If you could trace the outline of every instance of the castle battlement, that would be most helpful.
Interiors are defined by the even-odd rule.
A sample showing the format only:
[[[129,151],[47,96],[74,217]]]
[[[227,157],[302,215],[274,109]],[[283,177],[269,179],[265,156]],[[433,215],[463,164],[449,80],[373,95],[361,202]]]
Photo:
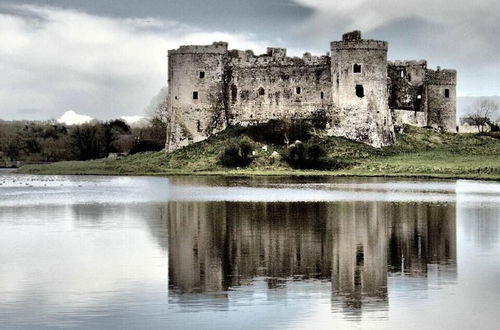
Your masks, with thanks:
[[[428,70],[426,60],[387,60],[388,42],[362,39],[361,31],[354,31],[343,35],[342,40],[330,42],[330,53],[322,56],[314,56],[307,52],[300,57],[287,55],[287,48],[269,47],[265,54],[257,55],[251,50],[228,50],[227,42],[215,42],[210,45],[185,45],[169,52],[169,91],[168,102],[170,122],[167,134],[167,150],[172,150],[187,144],[202,140],[230,125],[245,125],[265,122],[273,119],[294,118],[308,119],[318,115],[327,116],[328,135],[341,136],[377,147],[393,144],[395,138],[394,127],[407,123],[420,126],[434,126],[452,131],[455,127],[456,97],[456,71],[446,69]]]

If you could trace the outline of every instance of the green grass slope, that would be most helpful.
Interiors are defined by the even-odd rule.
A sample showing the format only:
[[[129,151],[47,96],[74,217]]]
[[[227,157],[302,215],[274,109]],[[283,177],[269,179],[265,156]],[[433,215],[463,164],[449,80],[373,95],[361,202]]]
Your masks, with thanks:
[[[270,156],[275,151],[282,153],[285,147],[269,145],[266,151],[262,148],[265,143],[255,142],[255,159],[248,167],[241,169],[226,169],[219,163],[219,156],[232,138],[247,134],[245,128],[231,128],[206,140],[186,147],[168,154],[161,152],[137,154],[119,158],[102,159],[83,162],[76,161],[55,163],[47,165],[28,165],[19,169],[18,173],[41,174],[151,175],[196,174],[244,175],[314,175],[399,176],[486,179],[500,180],[500,141],[499,136],[490,135],[441,133],[431,130],[407,126],[403,133],[397,135],[397,141],[394,145],[379,149],[338,137],[314,136],[311,140],[322,145],[326,149],[328,157],[342,161],[346,166],[340,170],[330,171],[296,170],[282,160],[273,162]]]

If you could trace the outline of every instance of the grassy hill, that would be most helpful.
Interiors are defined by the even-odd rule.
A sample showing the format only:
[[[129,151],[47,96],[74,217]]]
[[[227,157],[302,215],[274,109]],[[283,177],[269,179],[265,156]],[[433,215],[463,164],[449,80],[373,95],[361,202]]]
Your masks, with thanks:
[[[253,139],[255,154],[253,162],[245,168],[228,169],[221,164],[219,158],[225,147],[238,136],[251,135],[248,128],[231,128],[206,140],[186,147],[168,154],[161,152],[144,153],[117,158],[102,159],[83,162],[74,161],[53,163],[48,165],[28,165],[18,169],[19,173],[42,174],[160,175],[185,174],[259,175],[316,175],[391,176],[459,178],[500,180],[500,135],[461,134],[443,133],[427,129],[406,126],[403,133],[397,133],[397,142],[392,146],[379,149],[342,138],[322,136],[320,132],[309,139],[326,149],[326,158],[335,160],[343,164],[341,169],[325,171],[295,169],[282,159],[274,160],[270,155],[275,151],[281,154],[285,152],[286,146],[273,145]]]

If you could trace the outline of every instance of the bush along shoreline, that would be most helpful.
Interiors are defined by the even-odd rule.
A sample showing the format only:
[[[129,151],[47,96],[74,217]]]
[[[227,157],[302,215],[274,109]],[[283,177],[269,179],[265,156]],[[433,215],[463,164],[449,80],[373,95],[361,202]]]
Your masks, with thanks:
[[[480,179],[500,180],[500,135],[496,133],[470,134],[458,134],[441,132],[426,128],[418,128],[406,125],[398,132],[395,145],[378,149],[364,144],[351,141],[344,138],[326,136],[323,124],[304,121],[272,121],[265,124],[246,127],[232,127],[203,141],[189,145],[170,153],[160,152],[139,152],[132,155],[86,161],[69,161],[53,163],[48,165],[27,165],[20,168],[18,173],[43,174],[151,175],[319,175],[346,176],[390,176]]]

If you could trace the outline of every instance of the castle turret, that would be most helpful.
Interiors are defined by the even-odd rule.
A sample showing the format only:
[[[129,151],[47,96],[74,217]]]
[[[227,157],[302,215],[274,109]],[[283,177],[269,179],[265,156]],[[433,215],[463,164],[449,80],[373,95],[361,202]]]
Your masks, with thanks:
[[[359,31],[343,34],[343,40],[331,42],[331,58],[332,94],[334,107],[332,118],[331,134],[366,143],[376,147],[391,145],[395,139],[392,119],[388,104],[387,81],[387,53],[388,45],[386,41],[368,40],[363,40]]]
[[[228,52],[228,45],[224,42],[215,42],[211,45],[203,46],[182,46],[175,50],[168,50],[168,84],[169,92],[168,99],[169,115],[170,119],[167,131],[166,151],[173,150],[191,143],[203,140],[225,127],[224,70],[225,66],[224,62]]]
[[[455,131],[456,125],[456,88],[457,74],[456,70],[440,69],[438,66],[437,70],[428,69],[426,78],[427,82],[428,106],[428,125],[431,126],[449,131]]]

